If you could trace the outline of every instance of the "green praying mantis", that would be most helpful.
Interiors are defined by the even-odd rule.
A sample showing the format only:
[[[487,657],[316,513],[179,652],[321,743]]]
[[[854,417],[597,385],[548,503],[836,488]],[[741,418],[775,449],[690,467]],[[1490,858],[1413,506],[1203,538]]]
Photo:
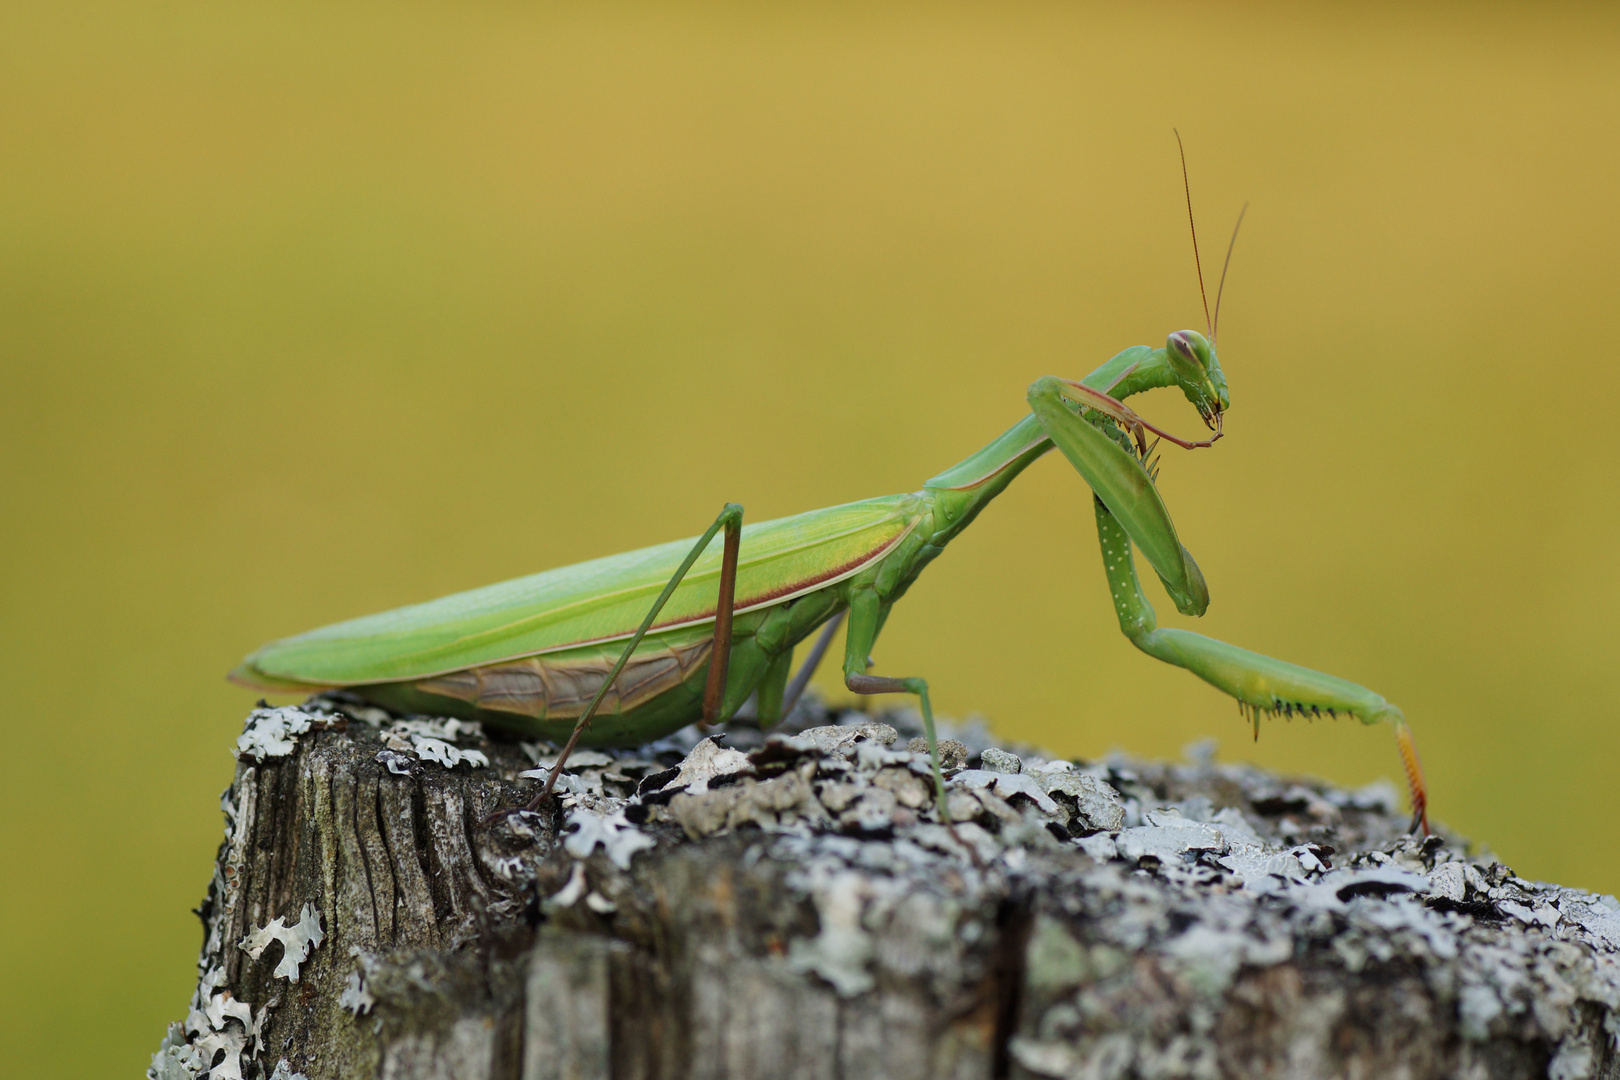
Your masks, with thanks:
[[[1215,348],[1224,271],[1212,321],[1205,306],[1208,335],[1187,329],[1169,334],[1163,348],[1128,347],[1078,381],[1047,375],[1028,387],[1029,414],[974,453],[925,482],[921,489],[745,525],[743,507],[729,503],[701,536],[569,566],[330,626],[264,645],[231,673],[232,680],[265,690],[310,692],[342,688],[392,710],[476,719],[494,731],[566,743],[533,806],[547,798],[575,745],[636,746],[698,721],[725,722],[752,696],[759,724],[768,726],[791,710],[826,651],[840,622],[847,619],[842,682],[854,694],[915,694],[922,715],[941,820],[949,821],[927,680],[870,674],[872,649],[893,607],[927,565],[1033,462],[1056,447],[1091,489],[1104,568],[1121,630],[1138,649],[1192,673],[1235,699],[1257,734],[1261,715],[1351,715],[1366,724],[1389,723],[1395,731],[1410,788],[1413,830],[1427,828],[1425,785],[1402,710],[1360,685],[1177,628],[1160,628],[1139,581],[1131,547],[1141,552],[1182,614],[1202,616],[1210,601],[1205,579],[1178,535],[1156,485],[1158,439],[1192,450],[1218,441],[1231,397]],[[1122,402],[1133,394],[1160,387],[1178,387],[1215,435],[1199,442],[1176,438],[1140,417]],[[802,668],[790,678],[793,649],[821,630]]]

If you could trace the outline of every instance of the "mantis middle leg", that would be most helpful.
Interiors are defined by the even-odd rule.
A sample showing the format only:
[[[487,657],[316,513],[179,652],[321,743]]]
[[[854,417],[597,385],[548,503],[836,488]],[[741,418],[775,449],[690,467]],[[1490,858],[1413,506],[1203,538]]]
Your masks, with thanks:
[[[951,821],[946,803],[945,788],[927,682],[921,678],[892,678],[866,674],[870,653],[887,613],[876,592],[869,588],[856,588],[850,597],[844,668],[844,681],[847,688],[858,694],[908,693],[917,695],[922,715],[935,788],[936,801],[941,820],[949,826]]]

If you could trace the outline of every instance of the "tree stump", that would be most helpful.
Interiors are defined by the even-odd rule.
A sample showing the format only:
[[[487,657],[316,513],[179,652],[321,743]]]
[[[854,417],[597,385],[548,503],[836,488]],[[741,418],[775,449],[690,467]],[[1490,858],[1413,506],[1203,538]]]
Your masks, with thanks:
[[[1387,786],[1352,792],[1214,762],[1206,749],[1182,763],[1049,761],[1029,748],[995,749],[981,728],[960,728],[947,748],[952,828],[938,823],[910,714],[836,716],[806,702],[783,732],[690,731],[634,751],[579,753],[559,781],[560,803],[540,813],[506,813],[536,793],[547,747],[491,741],[466,722],[394,716],[338,697],[319,697],[298,708],[254,710],[239,741],[237,776],[221,802],[228,825],[205,901],[198,992],[155,1056],[150,1078],[531,1080],[730,1077],[933,1078],[1620,1077],[1620,907],[1613,898],[1527,881],[1453,837],[1408,838]]]

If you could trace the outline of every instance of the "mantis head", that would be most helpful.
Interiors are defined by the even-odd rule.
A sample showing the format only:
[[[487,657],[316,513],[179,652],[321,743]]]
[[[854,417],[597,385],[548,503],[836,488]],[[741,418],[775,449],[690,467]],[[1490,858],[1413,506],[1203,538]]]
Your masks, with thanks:
[[[1214,343],[1196,330],[1181,330],[1168,335],[1165,351],[1166,360],[1176,383],[1197,409],[1208,427],[1218,431],[1221,416],[1230,406],[1227,384],[1218,362]]]

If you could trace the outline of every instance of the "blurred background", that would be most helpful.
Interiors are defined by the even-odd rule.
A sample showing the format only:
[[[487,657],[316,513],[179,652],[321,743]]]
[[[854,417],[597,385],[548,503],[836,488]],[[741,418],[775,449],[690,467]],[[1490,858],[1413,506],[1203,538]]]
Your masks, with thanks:
[[[1217,449],[1166,453],[1161,488],[1214,593],[1201,631],[1365,683],[1406,708],[1426,760],[1435,818],[1491,847],[1525,877],[1618,890],[1620,425],[1615,425],[1620,18],[1588,6],[860,4],[794,12],[717,4],[637,8],[481,3],[14,3],[0,9],[0,676],[8,693],[0,780],[0,1054],[13,1075],[136,1075],[191,993],[199,925],[236,733],[253,697],[222,677],[260,642],[352,616],[700,531],[726,499],[744,503],[752,521],[914,487],[1023,416],[1025,386],[1044,373],[1080,377],[1120,349],[1203,324],[1172,127],[1184,135],[1210,288],[1239,205],[1252,203],[1226,288],[1221,355],[1235,402]],[[1118,632],[1105,590],[1087,490],[1055,454],[1032,469],[920,581],[886,628],[877,670],[930,678],[938,709],[1071,755],[1177,755],[1191,739],[1219,736],[1222,757],[1359,784],[1400,773],[1390,732],[1346,723],[1268,723],[1254,745],[1230,700],[1134,651]],[[1184,435],[1203,430],[1180,394],[1164,390],[1131,403]]]

